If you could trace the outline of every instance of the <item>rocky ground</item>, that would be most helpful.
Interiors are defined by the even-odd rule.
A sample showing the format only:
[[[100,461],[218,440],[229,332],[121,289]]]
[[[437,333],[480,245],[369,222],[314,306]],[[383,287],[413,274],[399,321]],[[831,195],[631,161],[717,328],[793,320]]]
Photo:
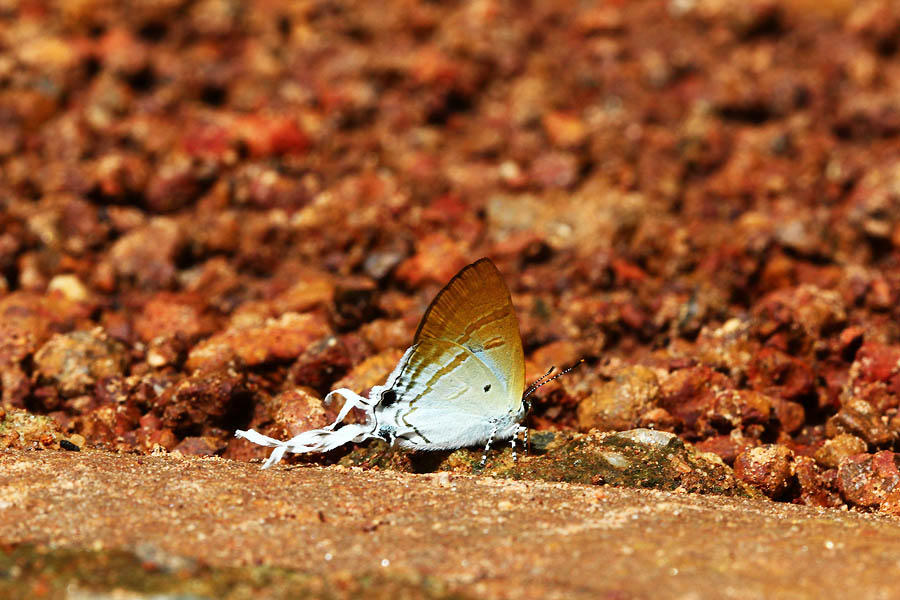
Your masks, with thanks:
[[[586,359],[573,373],[539,390],[527,422],[536,444],[517,467],[499,450],[483,473],[500,477],[712,493],[887,515],[900,515],[900,161],[900,7],[886,0],[687,0],[619,2],[414,2],[166,0],[53,2],[7,0],[0,10],[0,450],[107,450],[133,455],[218,456],[238,462],[262,458],[265,450],[232,437],[238,427],[281,438],[330,422],[335,412],[320,401],[330,388],[348,387],[361,393],[382,382],[410,341],[429,300],[460,267],[484,255],[493,258],[510,286],[522,330],[528,378]],[[291,461],[383,471],[475,473],[480,451],[414,457],[373,446]]]

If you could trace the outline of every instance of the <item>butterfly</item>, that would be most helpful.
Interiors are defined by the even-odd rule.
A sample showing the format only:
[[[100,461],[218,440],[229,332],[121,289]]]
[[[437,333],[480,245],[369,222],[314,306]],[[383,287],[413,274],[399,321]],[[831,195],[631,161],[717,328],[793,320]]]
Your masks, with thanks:
[[[446,450],[485,444],[485,453],[493,441],[511,439],[514,453],[516,439],[525,429],[520,423],[528,409],[528,402],[523,396],[525,376],[524,356],[518,324],[509,292],[500,272],[491,260],[483,258],[460,270],[432,301],[419,324],[413,342],[383,385],[372,387],[367,399],[346,388],[332,390],[323,401],[329,404],[337,395],[346,399],[334,423],[326,427],[304,432],[287,441],[280,441],[251,430],[236,432],[236,437],[275,449],[262,466],[267,468],[279,462],[285,453],[326,452],[347,443],[377,439],[412,450]],[[361,409],[365,416],[364,423],[342,423],[353,408]]]

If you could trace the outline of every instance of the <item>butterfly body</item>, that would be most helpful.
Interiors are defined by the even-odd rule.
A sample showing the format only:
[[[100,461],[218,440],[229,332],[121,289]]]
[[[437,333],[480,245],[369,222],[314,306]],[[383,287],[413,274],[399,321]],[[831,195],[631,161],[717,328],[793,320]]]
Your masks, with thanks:
[[[284,443],[251,430],[235,434],[257,444],[276,448],[263,467],[277,463],[285,452],[324,452],[346,443],[377,439],[415,450],[447,450],[512,438],[522,429],[520,422],[528,409],[522,398],[524,387],[524,358],[518,326],[509,293],[500,273],[490,260],[482,259],[461,270],[438,294],[422,318],[413,342],[383,385],[373,387],[367,399],[348,389],[335,390],[326,396],[326,403],[340,394],[346,400],[335,422],[326,428],[304,432]],[[365,416],[365,423],[342,424],[352,407],[361,409]]]

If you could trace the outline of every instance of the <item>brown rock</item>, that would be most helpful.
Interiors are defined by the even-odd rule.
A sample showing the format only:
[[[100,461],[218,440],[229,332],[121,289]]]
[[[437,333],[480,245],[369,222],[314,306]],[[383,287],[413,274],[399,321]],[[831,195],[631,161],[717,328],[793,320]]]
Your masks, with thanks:
[[[359,332],[362,337],[375,351],[379,352],[389,349],[399,349],[408,347],[412,342],[416,329],[416,323],[407,319],[376,319],[361,326]]]
[[[900,472],[897,467],[900,463],[900,455],[890,451],[881,451],[874,454],[861,454],[843,459],[838,468],[837,484],[840,491],[845,500],[857,506],[871,507],[878,506],[887,499],[889,495],[897,489],[900,482]]]
[[[900,395],[900,346],[890,346],[873,342],[865,342],[859,348],[855,355],[855,359],[851,372],[856,373],[852,382],[854,386],[864,383],[882,383],[896,395]]]
[[[194,163],[191,158],[185,154],[175,153],[166,156],[162,162],[156,166],[149,178],[146,189],[146,205],[152,212],[170,212],[180,208],[197,197],[201,191],[200,176]]]
[[[174,284],[176,272],[175,258],[186,241],[183,230],[175,220],[158,216],[148,224],[128,232],[113,245],[107,258],[120,279],[133,280],[141,286],[157,289],[165,289]]]
[[[86,323],[90,308],[80,303],[70,301],[61,295],[55,294],[44,296],[18,291],[0,298],[0,381],[3,391],[3,403],[8,406],[17,405],[21,406],[31,387],[31,381],[22,369],[22,361],[44,344],[54,330],[69,329]]]
[[[88,409],[79,417],[75,421],[76,429],[87,441],[93,445],[112,445],[116,440],[115,427],[116,429],[116,406],[106,405]]]
[[[719,428],[723,427],[739,428],[746,424],[765,424],[769,421],[773,399],[752,390],[723,390],[715,395],[707,416],[711,424]]]
[[[831,507],[837,507],[843,503],[839,495],[834,488],[834,477],[827,475],[820,470],[812,458],[805,456],[794,456],[794,471],[801,490],[799,499],[801,503],[812,506]],[[833,474],[837,472],[833,469],[826,473]]]
[[[252,393],[243,375],[230,371],[220,372],[195,374],[166,389],[155,402],[154,412],[160,415],[160,427],[171,429],[177,433],[188,434],[218,426],[229,426],[232,422],[246,419],[251,410]]]
[[[172,451],[177,451],[184,455],[195,456],[213,456],[222,452],[226,445],[219,439],[209,436],[198,436],[196,437],[186,437],[180,443],[176,445]]]
[[[340,388],[345,387],[363,395],[373,386],[383,384],[402,356],[403,351],[396,349],[389,349],[366,359],[356,366],[345,376],[334,384],[334,388]]]
[[[577,410],[579,428],[583,431],[597,428],[604,431],[627,430],[635,425],[639,417],[653,407],[659,398],[660,386],[655,372],[647,367],[636,365],[623,368],[613,375],[613,380],[603,384],[580,403]]]
[[[833,438],[839,432],[850,433],[860,437],[867,443],[876,447],[884,446],[892,443],[895,438],[894,434],[882,420],[881,416],[875,408],[867,402],[859,399],[850,399],[840,410],[837,414],[830,418],[826,424],[826,433]]]
[[[702,436],[717,433],[708,422],[707,415],[712,414],[716,396],[724,391],[733,389],[734,385],[728,377],[704,365],[674,371],[661,384],[659,405],[681,422],[692,435]]]
[[[790,434],[798,431],[805,423],[805,410],[802,404],[792,401],[779,398],[772,398],[772,406],[775,416],[780,424],[782,431]]]
[[[329,391],[336,380],[344,375],[355,364],[359,363],[363,358],[367,345],[357,336],[353,334],[348,334],[344,336],[329,336],[313,343],[306,348],[289,370],[287,381],[289,385],[308,386],[323,394]]]
[[[834,291],[822,289],[812,285],[802,285],[795,288],[778,290],[769,294],[754,306],[753,313],[760,323],[758,327],[763,335],[768,336],[780,330],[801,344],[804,349],[810,349],[813,343],[821,337],[839,329],[847,319],[841,295]]]
[[[280,393],[270,401],[270,411],[275,425],[285,437],[283,439],[289,439],[307,430],[322,428],[331,423],[336,415],[334,410],[330,411],[326,410],[321,398],[305,388],[297,388]],[[341,407],[339,400],[337,408]]]
[[[577,156],[571,152],[551,151],[542,153],[535,158],[531,165],[529,172],[531,179],[537,184],[544,188],[567,188],[573,185],[577,180],[579,166]]]
[[[747,450],[736,457],[734,467],[737,478],[759,489],[768,496],[776,499],[784,495],[791,483],[792,475],[791,462],[794,455],[787,447],[779,445],[763,445]]]
[[[675,433],[678,427],[678,423],[670,413],[663,408],[655,407],[640,415],[637,422],[637,427]]]
[[[459,243],[446,235],[435,233],[427,236],[418,242],[414,255],[400,264],[395,273],[396,278],[413,287],[417,287],[426,281],[436,282],[443,285],[451,279],[468,262],[463,254]]]
[[[715,329],[703,328],[697,339],[697,359],[702,363],[718,367],[727,368],[733,376],[744,373],[756,350],[757,342],[750,339],[751,323],[734,318],[725,322],[722,326]]]
[[[219,370],[236,361],[243,365],[251,366],[276,361],[285,361],[295,359],[314,342],[330,335],[330,329],[322,316],[314,313],[287,313],[276,319],[270,319],[259,325],[233,327],[198,344],[190,350],[186,365],[189,370],[209,372]]]
[[[369,322],[378,315],[377,300],[377,286],[374,280],[364,277],[348,277],[339,281],[334,291],[334,301],[330,304],[332,321],[335,328],[339,331],[344,332],[357,329],[362,323]]]
[[[758,444],[755,439],[745,437],[739,429],[734,429],[727,435],[720,435],[707,438],[694,443],[695,448],[699,451],[704,452],[710,452],[719,456],[727,465],[734,465],[737,456]]]
[[[134,322],[134,330],[145,343],[158,338],[172,338],[176,337],[189,342],[212,332],[215,324],[204,312],[204,303],[198,296],[187,294],[177,294],[162,292],[149,299]]]
[[[834,438],[826,441],[822,447],[815,453],[815,460],[820,464],[828,468],[837,468],[843,459],[852,456],[865,453],[867,449],[867,445],[865,441],[855,435],[843,433],[838,435]]]
[[[4,404],[9,406],[19,404],[30,389],[30,382],[21,367],[21,361],[39,347],[50,334],[51,319],[36,308],[40,306],[39,298],[19,291],[0,299],[0,380],[2,384]]]
[[[101,327],[88,331],[76,331],[71,333],[55,335],[35,353],[34,359],[37,374],[42,381],[55,384],[63,396],[73,396],[91,391],[99,378],[118,376],[123,374],[128,364],[128,357],[126,349],[122,344],[109,338]]]
[[[760,349],[748,368],[748,376],[753,388],[774,397],[780,397],[791,400],[810,395],[815,392],[815,374],[807,361],[796,358],[787,353],[770,346]]]
[[[864,341],[864,329],[858,326],[850,326],[843,330],[840,334],[837,348],[840,355],[845,361],[853,361],[857,353]]]
[[[570,148],[581,145],[586,139],[588,132],[586,125],[577,115],[556,111],[545,114],[543,118],[543,126],[553,145],[559,148]]]
[[[300,273],[295,283],[289,288],[272,300],[273,316],[279,315],[290,312],[302,313],[318,307],[326,307],[332,304],[335,291],[334,277],[326,272],[308,269],[304,269]]]

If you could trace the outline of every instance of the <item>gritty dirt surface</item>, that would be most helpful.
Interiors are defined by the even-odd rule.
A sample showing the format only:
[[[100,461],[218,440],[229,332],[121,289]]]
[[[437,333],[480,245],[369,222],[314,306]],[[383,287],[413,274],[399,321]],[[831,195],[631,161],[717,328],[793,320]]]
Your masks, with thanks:
[[[207,569],[193,574],[198,579],[228,578],[221,569],[265,565],[282,571],[245,578],[231,597],[246,597],[254,582],[273,597],[284,597],[285,589],[312,590],[314,595],[341,597],[341,578],[377,583],[375,590],[392,586],[410,597],[555,598],[846,598],[849,589],[859,598],[892,598],[896,592],[896,558],[900,552],[900,524],[892,518],[750,500],[563,484],[512,481],[446,474],[412,475],[332,467],[281,467],[262,472],[257,466],[212,458],[142,457],[95,452],[16,452],[0,456],[0,496],[3,506],[0,535],[5,544],[25,543],[42,549],[87,548],[96,553],[127,549],[142,557],[144,571],[187,570],[198,562]],[[10,589],[25,597],[36,586],[52,592],[58,584],[51,573],[23,578]],[[67,573],[70,589],[90,590],[90,577]],[[349,591],[376,598],[373,591],[350,586]],[[40,553],[20,559],[20,572]]]

